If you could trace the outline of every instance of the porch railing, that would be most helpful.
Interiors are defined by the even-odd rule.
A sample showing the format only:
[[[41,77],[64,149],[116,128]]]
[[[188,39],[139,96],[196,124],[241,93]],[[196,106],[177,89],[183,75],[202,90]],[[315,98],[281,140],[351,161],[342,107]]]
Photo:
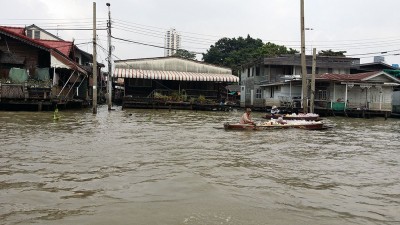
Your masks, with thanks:
[[[202,95],[206,98],[209,99],[217,99],[218,97],[218,92],[213,90],[207,90],[189,89],[182,89],[181,92],[181,94],[185,94],[186,96],[190,98],[191,97],[196,98]],[[175,93],[179,93],[179,90],[163,89],[155,89],[146,97],[149,98],[154,98],[154,97],[156,93],[163,95],[170,96],[175,92]]]
[[[49,87],[30,87],[26,82],[22,84],[2,83],[0,81],[0,99],[50,99],[51,97],[51,88]]]

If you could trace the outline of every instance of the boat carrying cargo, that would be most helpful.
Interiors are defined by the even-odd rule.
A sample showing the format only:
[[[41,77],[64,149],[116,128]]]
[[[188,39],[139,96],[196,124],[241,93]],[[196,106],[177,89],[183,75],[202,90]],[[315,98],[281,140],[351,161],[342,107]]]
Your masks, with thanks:
[[[270,114],[268,113],[261,117],[267,119],[277,119],[280,117],[281,117],[285,120],[302,120],[313,121],[317,121],[321,120],[321,119],[318,114],[313,113],[301,114],[303,113],[297,114],[294,113],[290,114]]]
[[[316,121],[296,120],[288,121],[285,123],[280,123],[275,120],[270,121],[259,124],[254,125],[250,124],[228,123],[224,123],[224,129],[227,130],[261,130],[282,129],[295,128],[299,129],[314,130],[323,130],[331,127],[326,125],[320,121]]]

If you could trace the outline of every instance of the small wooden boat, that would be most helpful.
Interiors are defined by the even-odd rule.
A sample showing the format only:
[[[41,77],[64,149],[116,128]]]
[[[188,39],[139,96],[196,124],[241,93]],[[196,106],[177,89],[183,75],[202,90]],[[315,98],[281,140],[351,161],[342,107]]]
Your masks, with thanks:
[[[224,123],[224,129],[227,130],[261,130],[280,129],[284,129],[293,128],[311,130],[323,130],[329,128],[329,127],[324,125],[322,122],[306,121],[294,121],[294,123],[281,124],[272,122],[272,123],[267,122],[259,125],[242,124],[234,123]]]
[[[280,117],[281,117],[285,120],[298,120],[315,121],[319,121],[322,119],[318,116],[320,115],[314,115],[310,116],[304,115],[281,114],[270,114],[268,113],[261,117],[267,119],[277,119]]]
[[[224,129],[227,130],[256,130],[257,128],[257,126],[255,125],[247,124],[233,123],[235,124],[231,123],[224,123]]]

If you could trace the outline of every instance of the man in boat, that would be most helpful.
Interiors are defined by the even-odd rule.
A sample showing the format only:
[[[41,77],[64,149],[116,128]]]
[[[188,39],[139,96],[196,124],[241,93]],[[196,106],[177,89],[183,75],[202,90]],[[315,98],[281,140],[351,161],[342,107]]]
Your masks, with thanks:
[[[277,106],[272,106],[271,113],[272,116],[276,115],[274,114],[279,114],[279,108],[278,110]]]
[[[255,125],[255,123],[256,122],[252,121],[251,116],[251,110],[250,108],[246,108],[245,112],[240,119],[240,124],[248,124]]]

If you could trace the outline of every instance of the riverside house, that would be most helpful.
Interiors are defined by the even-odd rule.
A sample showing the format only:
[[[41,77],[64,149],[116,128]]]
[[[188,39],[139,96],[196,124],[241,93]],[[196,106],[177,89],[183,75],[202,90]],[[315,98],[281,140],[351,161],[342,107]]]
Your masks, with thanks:
[[[316,82],[315,101],[316,111],[321,110],[331,109],[335,111],[343,112],[346,115],[350,114],[358,116],[383,115],[386,117],[390,115],[392,111],[394,88],[400,85],[400,80],[385,72],[381,71],[352,74],[321,74],[316,76]]]
[[[232,74],[231,69],[208,64],[202,62],[175,57],[157,57],[155,58],[148,58],[119,60],[115,61],[115,69],[113,75],[117,80],[120,87],[118,88],[122,92],[123,99],[122,101],[123,107],[148,108],[208,109],[218,105],[222,98],[226,98],[227,92],[226,86],[229,84],[237,84],[240,78]]]
[[[359,58],[333,57],[322,57],[318,56],[316,62],[316,70],[315,111],[321,114],[332,113],[341,113],[347,115],[352,114],[357,116],[380,115],[389,116],[392,110],[393,91],[400,83],[399,79],[383,71],[373,71],[377,65],[367,65],[360,67]],[[301,110],[301,64],[299,55],[286,55],[284,56],[261,59],[243,68],[241,78],[241,107],[250,106],[263,109],[272,107],[274,104],[278,107],[293,111],[297,111]],[[307,61],[308,82],[310,82],[311,65],[312,61],[311,57],[307,56]],[[351,74],[351,71],[367,71],[372,69],[372,72],[367,72]]]
[[[89,65],[92,61],[92,56],[78,48],[73,42],[65,41],[41,29],[34,25],[27,27],[14,27],[0,26],[0,109],[21,110],[54,110],[55,104],[60,108],[77,107],[81,107],[89,103],[91,92],[90,86],[94,83],[90,77],[92,70]]]
[[[241,74],[241,107],[245,107],[250,106],[256,108],[270,108],[274,105],[278,107],[301,108],[300,102],[301,98],[301,62],[300,55],[285,55],[274,57],[270,57],[262,58],[251,63],[243,66]],[[349,74],[351,69],[358,68],[360,60],[357,58],[335,57],[324,57],[318,56],[316,60],[317,61],[316,72],[318,74],[328,73],[341,74]],[[307,69],[307,73],[311,74],[312,56],[306,56]]]

